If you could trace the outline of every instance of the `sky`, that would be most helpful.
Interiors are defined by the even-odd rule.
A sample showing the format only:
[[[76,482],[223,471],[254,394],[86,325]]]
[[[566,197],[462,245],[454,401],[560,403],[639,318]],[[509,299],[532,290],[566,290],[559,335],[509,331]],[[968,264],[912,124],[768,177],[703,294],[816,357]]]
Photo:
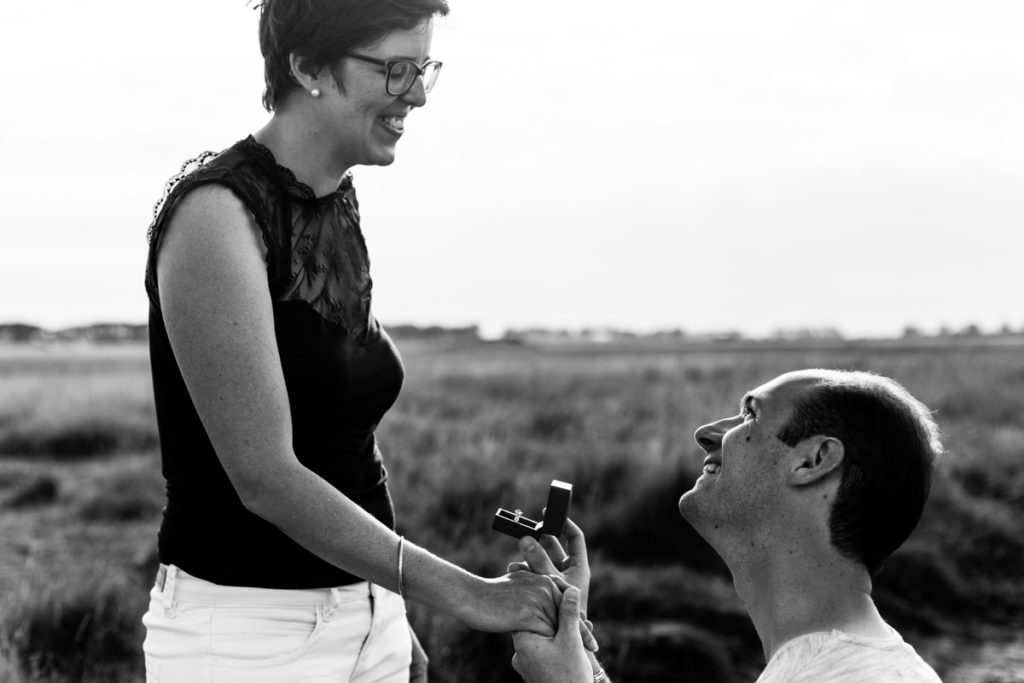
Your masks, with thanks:
[[[930,331],[967,325],[1024,327],[1024,308],[1016,299],[1024,284],[1024,4],[1018,0],[633,0],[522,0],[516,3],[451,0],[452,13],[435,28],[432,56],[445,64],[426,107],[411,114],[393,166],[353,169],[374,278],[374,311],[389,324],[481,325],[488,334],[521,327],[732,330],[758,336],[780,329],[833,327],[852,337],[897,334],[908,324]],[[0,318],[53,328],[99,321],[144,322],[148,311],[143,285],[147,227],[164,184],[190,156],[226,147],[265,124],[256,12],[242,0],[107,1],[52,0],[5,7],[6,36],[0,48],[0,77],[6,86],[0,122]]]

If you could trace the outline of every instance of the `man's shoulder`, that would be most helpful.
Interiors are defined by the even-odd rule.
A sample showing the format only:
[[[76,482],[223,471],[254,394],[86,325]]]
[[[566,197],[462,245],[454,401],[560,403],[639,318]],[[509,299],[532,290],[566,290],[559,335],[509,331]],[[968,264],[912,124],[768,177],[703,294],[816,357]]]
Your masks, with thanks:
[[[940,679],[932,668],[895,631],[887,638],[869,638],[836,631],[805,634],[786,643],[777,651],[756,683],[831,683],[859,683],[897,681],[905,683],[940,683]]]

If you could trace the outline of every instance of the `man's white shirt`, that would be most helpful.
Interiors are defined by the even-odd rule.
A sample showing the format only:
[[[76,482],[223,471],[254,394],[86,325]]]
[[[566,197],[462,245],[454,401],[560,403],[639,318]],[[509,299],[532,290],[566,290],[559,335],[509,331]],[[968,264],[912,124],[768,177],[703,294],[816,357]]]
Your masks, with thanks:
[[[906,683],[942,683],[937,674],[893,628],[889,637],[871,638],[853,635],[839,631],[819,632],[799,636],[789,641],[776,651],[756,683],[885,683],[891,681]]]

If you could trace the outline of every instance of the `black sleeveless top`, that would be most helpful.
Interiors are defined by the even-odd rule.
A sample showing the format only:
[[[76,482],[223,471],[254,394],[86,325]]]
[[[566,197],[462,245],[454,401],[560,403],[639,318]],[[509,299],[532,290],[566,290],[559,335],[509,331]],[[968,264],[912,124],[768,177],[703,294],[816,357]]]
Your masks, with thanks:
[[[386,525],[394,529],[394,512],[387,486],[387,476],[374,435],[378,423],[397,398],[405,374],[396,348],[371,313],[371,282],[368,256],[359,225],[358,207],[350,176],[331,195],[319,198],[250,136],[218,154],[208,152],[188,162],[170,182],[154,211],[146,273],[152,374],[167,502],[157,540],[160,561],[217,584],[275,588],[308,588],[344,585],[361,580],[314,556],[265,520],[245,510],[218,459],[191,400],[172,351],[160,309],[156,259],[161,238],[180,199],[191,189],[208,182],[228,188],[243,202],[255,220],[267,250],[267,273],[273,304],[275,332],[290,404],[295,454],[301,462]]]

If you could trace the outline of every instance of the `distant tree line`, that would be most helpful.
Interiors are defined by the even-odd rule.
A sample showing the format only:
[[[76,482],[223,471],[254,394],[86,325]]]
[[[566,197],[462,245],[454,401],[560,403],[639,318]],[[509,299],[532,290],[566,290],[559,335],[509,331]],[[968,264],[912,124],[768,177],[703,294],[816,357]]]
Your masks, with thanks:
[[[709,333],[688,333],[679,327],[643,333],[625,329],[609,327],[591,327],[575,329],[532,327],[506,330],[500,339],[505,342],[550,344],[562,342],[583,343],[608,343],[646,340],[659,341],[717,342],[758,341],[735,330]],[[0,343],[90,342],[95,343],[120,343],[143,342],[148,341],[148,328],[147,324],[102,323],[51,330],[24,323],[0,323]],[[446,327],[437,325],[421,326],[408,324],[386,325],[389,333],[395,338],[404,339],[480,341],[479,326]],[[1024,336],[1024,327],[1016,329],[1007,324],[991,331],[983,330],[979,325],[971,323],[959,328],[941,326],[936,332],[930,333],[915,325],[905,325],[901,335],[902,339],[949,338],[967,338],[1001,336]],[[844,339],[840,331],[832,327],[781,328],[761,339],[781,341],[840,341]]]
[[[144,324],[112,323],[102,323],[51,330],[30,324],[19,323],[0,324],[0,343],[90,342],[95,343],[119,343],[144,342],[148,340],[148,326]],[[454,327],[430,326],[419,326],[403,324],[386,327],[392,336],[405,339],[479,339],[478,326]]]
[[[99,343],[120,343],[146,341],[148,337],[148,328],[147,324],[103,323],[50,330],[33,325],[21,323],[0,324],[0,342],[18,343],[62,342],[81,341]]]

